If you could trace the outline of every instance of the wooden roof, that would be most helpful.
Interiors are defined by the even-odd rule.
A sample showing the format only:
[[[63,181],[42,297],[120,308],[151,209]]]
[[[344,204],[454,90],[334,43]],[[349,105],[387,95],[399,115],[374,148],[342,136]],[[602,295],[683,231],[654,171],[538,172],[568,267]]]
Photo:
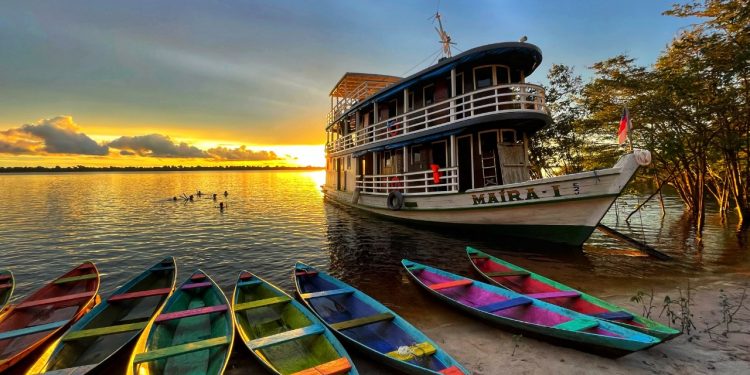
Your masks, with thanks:
[[[373,94],[383,88],[401,80],[403,78],[394,76],[375,74],[346,72],[330,92],[330,96],[337,97],[342,97],[356,99],[363,99]],[[359,92],[361,86],[367,82],[367,88]]]

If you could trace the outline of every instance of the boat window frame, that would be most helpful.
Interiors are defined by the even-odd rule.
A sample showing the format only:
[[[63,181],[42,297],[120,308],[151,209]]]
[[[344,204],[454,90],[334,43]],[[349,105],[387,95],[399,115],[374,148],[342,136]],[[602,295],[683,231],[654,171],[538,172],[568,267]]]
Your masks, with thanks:
[[[448,143],[449,143],[447,139],[442,139],[444,140],[440,140],[431,142],[431,146],[440,143],[444,143],[446,161],[446,165],[444,166],[440,166],[443,168],[447,168],[449,163],[450,163],[450,156],[448,152]],[[435,164],[433,159],[430,164]]]
[[[498,141],[499,139],[499,144],[510,145],[514,145],[518,143],[518,139],[516,130],[514,129],[502,128],[503,129],[498,129],[499,133],[499,136]],[[512,137],[513,141],[511,142],[505,142],[504,140],[503,133],[505,133],[508,132],[512,133]]]
[[[487,133],[491,133],[494,132],[496,137],[495,138],[497,142],[494,146],[495,146],[496,150],[498,145],[503,140],[499,137],[502,135],[500,133],[500,129],[493,129],[489,130],[481,131],[477,133],[478,139],[478,146],[480,156],[482,153],[482,135]]]
[[[423,108],[428,106],[429,105],[435,104],[435,85],[433,82],[422,87],[422,106]],[[427,97],[425,92],[428,88],[432,88],[431,103],[427,104],[426,97]]]
[[[492,77],[492,83],[489,87],[498,86],[497,71],[497,67],[502,67],[506,69],[507,76],[506,77],[507,81],[506,85],[511,83],[511,78],[510,67],[506,65],[502,64],[486,64],[478,66],[472,68],[472,84],[474,91],[479,90],[477,87],[476,72],[479,69],[488,68],[486,67],[491,67]],[[488,87],[483,87],[482,89],[486,89]]]
[[[475,169],[474,163],[473,138],[473,134],[469,134],[456,137],[456,144],[458,144],[460,139],[464,138],[469,137],[470,153],[470,160],[471,168],[470,166],[471,174],[471,190],[475,189],[475,174],[474,167]],[[456,168],[460,163],[457,157],[460,157],[460,154],[457,150]]]

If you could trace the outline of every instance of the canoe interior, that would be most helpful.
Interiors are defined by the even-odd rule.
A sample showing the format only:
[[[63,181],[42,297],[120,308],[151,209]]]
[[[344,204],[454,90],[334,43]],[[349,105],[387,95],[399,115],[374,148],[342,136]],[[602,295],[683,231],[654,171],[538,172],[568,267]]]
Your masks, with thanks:
[[[2,316],[2,312],[6,306],[10,302],[15,286],[15,281],[13,275],[10,271],[4,270],[0,270],[0,316]]]
[[[569,291],[579,292],[581,296],[577,298],[548,298],[543,301],[583,314],[592,315],[610,312],[626,312],[633,318],[612,320],[613,323],[659,337],[661,339],[668,339],[680,334],[680,331],[629,312],[622,308],[544,277],[512,264],[469,247],[467,252],[474,266],[484,278],[499,286],[523,295],[542,293]],[[529,276],[490,276],[496,272],[508,272],[511,271],[527,271]]]
[[[276,371],[282,374],[290,374],[312,368],[318,365],[332,361],[342,357],[325,334],[318,334],[303,337],[254,351],[258,356]],[[290,299],[288,302],[279,303],[235,312],[236,321],[244,340],[251,340],[269,336],[321,323],[301,310],[302,306]],[[290,297],[264,282],[263,283],[245,286],[238,286],[235,295],[235,304],[283,296]]]
[[[146,347],[146,351],[150,351],[220,337],[231,337],[234,333],[233,321],[230,312],[227,310],[222,312],[199,315],[165,321],[153,325]],[[177,374],[182,375],[219,374],[223,372],[230,349],[228,345],[222,345],[200,350],[189,352],[138,364],[136,374]],[[186,285],[209,281],[208,277],[196,282],[189,280],[173,293],[161,313],[162,314],[213,306],[227,305],[227,301],[222,291],[212,282],[206,287],[185,289]]]
[[[387,320],[340,331],[341,335],[374,351],[383,354],[398,350],[399,347],[408,346],[427,341],[423,335],[419,335],[417,331],[409,332],[399,326],[392,320]],[[378,309],[362,299],[355,293],[351,294],[314,298],[307,301],[320,317],[329,324],[375,315],[388,310],[384,307]],[[302,293],[308,293],[341,288],[345,283],[337,284],[316,276],[297,276],[298,287]],[[438,355],[430,355],[428,356],[418,356],[406,362],[435,371],[441,371],[451,366],[438,360]]]
[[[57,349],[47,363],[46,371],[98,364],[105,360],[132,341],[141,333],[142,329],[138,329],[125,332],[69,341],[60,342]],[[83,330],[135,323],[147,323],[168,298],[169,294],[158,295],[112,302],[105,301],[94,309],[66,333]],[[157,289],[174,288],[176,270],[174,260],[170,258],[157,264],[124,285],[112,294],[115,295]]]
[[[68,320],[69,322],[59,328],[16,337],[0,341],[0,372],[6,366],[21,359],[20,357],[26,355],[45,342],[59,331],[67,327],[82,316],[92,305],[99,287],[99,273],[93,263],[86,262],[56,279],[60,280],[78,276],[93,275],[92,277],[76,281],[55,284],[54,281],[46,285],[22,301],[17,305],[54,298],[69,296],[74,294],[89,293],[89,297],[81,298],[24,308],[12,307],[0,322],[0,332],[4,332]]]
[[[529,304],[491,312],[494,315],[543,326],[550,327],[570,321],[574,318],[533,304]],[[475,308],[509,300],[518,296],[511,294],[501,294],[495,291],[487,290],[472,284],[470,285],[443,289],[436,292],[463,305]],[[434,284],[448,282],[456,280],[425,269],[411,272],[412,274],[424,284],[429,287]],[[599,326],[581,331],[608,336],[617,337],[621,336]]]

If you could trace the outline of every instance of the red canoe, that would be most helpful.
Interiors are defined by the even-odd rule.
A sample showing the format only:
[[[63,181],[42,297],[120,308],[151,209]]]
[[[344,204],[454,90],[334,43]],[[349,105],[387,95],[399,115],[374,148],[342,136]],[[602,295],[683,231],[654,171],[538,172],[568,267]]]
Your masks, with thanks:
[[[94,264],[90,262],[86,262],[51,282],[17,304],[11,305],[8,312],[0,318],[0,372],[4,371],[27,356],[60,332],[64,331],[93,307],[96,303],[100,280],[99,272]]]

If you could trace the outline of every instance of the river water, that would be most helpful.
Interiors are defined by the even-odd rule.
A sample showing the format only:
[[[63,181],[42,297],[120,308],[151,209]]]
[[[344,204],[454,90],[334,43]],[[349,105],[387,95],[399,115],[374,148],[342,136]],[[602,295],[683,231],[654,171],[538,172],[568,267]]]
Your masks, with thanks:
[[[387,304],[420,327],[429,327],[434,318],[426,310],[439,312],[437,302],[428,299],[414,287],[400,267],[400,259],[407,258],[471,276],[464,249],[468,244],[567,284],[597,294],[628,293],[651,286],[672,285],[686,280],[728,274],[750,275],[750,258],[746,235],[737,236],[735,222],[722,223],[711,207],[703,237],[699,242],[676,197],[665,196],[666,215],[663,219],[656,200],[632,218],[630,227],[623,219],[643,197],[633,196],[621,197],[602,222],[643,241],[672,256],[673,261],[657,261],[596,231],[579,251],[562,250],[552,245],[529,245],[522,241],[410,227],[324,201],[320,188],[325,172],[261,171],[201,171],[197,172],[91,173],[0,175],[0,268],[12,268],[17,280],[16,298],[23,296],[84,260],[94,260],[102,274],[102,294],[107,294],[166,255],[176,256],[180,281],[200,267],[230,293],[237,274],[245,268],[292,292],[291,269],[297,260],[322,268]],[[195,194],[198,189],[207,195],[190,202],[172,200],[172,196]],[[221,212],[218,202],[223,202],[229,207]],[[213,193],[219,194],[216,202],[210,197]]]

